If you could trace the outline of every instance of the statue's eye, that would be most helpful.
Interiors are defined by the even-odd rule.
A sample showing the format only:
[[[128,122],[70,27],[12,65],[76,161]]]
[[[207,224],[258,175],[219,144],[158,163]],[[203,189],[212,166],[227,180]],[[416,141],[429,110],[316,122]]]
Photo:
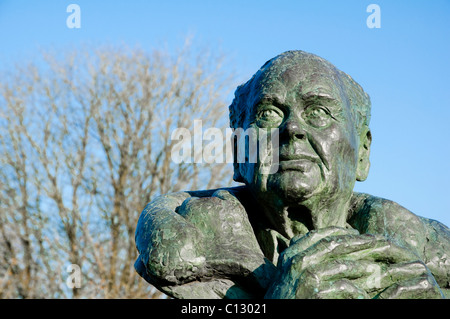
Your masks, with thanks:
[[[306,122],[310,125],[314,127],[321,128],[328,126],[330,124],[333,117],[330,114],[328,110],[322,107],[318,106],[311,106],[313,107],[309,107],[303,112],[302,116]]]
[[[282,122],[283,118],[281,111],[278,111],[274,109],[264,109],[257,113],[256,122],[258,126],[263,127],[273,126],[277,126]]]
[[[259,113],[259,117],[262,119],[268,120],[273,119],[277,119],[279,116],[278,112],[274,111],[276,110],[269,109],[268,110],[264,110]]]

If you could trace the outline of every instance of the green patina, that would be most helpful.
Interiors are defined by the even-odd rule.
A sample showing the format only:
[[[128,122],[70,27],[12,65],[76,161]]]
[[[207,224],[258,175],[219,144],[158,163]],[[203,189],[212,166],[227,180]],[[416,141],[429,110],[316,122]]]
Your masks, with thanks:
[[[288,51],[270,60],[247,82],[237,88],[230,110],[231,128],[278,128],[279,137],[279,169],[270,175],[261,170],[263,162],[234,164],[234,179],[245,186],[209,190],[180,192],[161,196],[149,203],[142,213],[136,231],[136,244],[140,254],[135,264],[137,272],[150,283],[171,296],[179,298],[442,298],[450,292],[450,231],[445,225],[416,215],[394,202],[366,194],[352,192],[355,182],[364,180],[368,177],[371,134],[369,127],[371,103],[369,97],[352,78],[318,56],[301,51]]]

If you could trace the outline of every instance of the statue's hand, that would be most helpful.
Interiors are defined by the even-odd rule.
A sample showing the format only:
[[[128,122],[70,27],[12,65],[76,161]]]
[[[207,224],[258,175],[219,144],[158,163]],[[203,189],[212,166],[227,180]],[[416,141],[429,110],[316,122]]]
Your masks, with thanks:
[[[203,275],[207,277],[238,278],[245,278],[257,282],[263,289],[267,289],[275,269],[274,265],[265,258],[260,248],[245,210],[241,203],[227,191],[219,190],[210,197],[191,198],[183,203],[179,208],[177,212],[187,220],[190,224],[195,226],[202,235],[202,247],[201,256],[205,261],[204,271]]]
[[[442,294],[430,271],[425,265],[413,252],[394,243],[381,235],[360,234],[355,230],[336,227],[331,227],[309,232],[307,235],[297,238],[293,238],[289,247],[281,254],[278,265],[279,269],[279,276],[266,294],[266,298],[436,298],[442,298]]]
[[[184,192],[163,195],[150,202],[141,214],[136,232],[136,244],[140,255],[135,263],[136,271],[149,282],[171,296],[178,298],[222,298],[226,296],[232,298],[262,297],[266,291],[276,270],[275,266],[265,258],[258,244],[244,207],[231,193],[225,190],[219,190],[204,197],[194,197]]]

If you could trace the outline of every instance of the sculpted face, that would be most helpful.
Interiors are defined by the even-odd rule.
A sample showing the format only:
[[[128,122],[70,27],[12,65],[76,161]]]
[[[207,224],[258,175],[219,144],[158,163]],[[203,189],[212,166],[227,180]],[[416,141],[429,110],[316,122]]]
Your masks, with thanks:
[[[350,198],[357,175],[358,162],[361,154],[361,136],[367,136],[358,132],[354,115],[350,109],[348,100],[344,93],[343,85],[335,68],[330,64],[319,58],[310,58],[292,62],[277,61],[264,67],[255,75],[248,101],[248,112],[245,122],[245,128],[279,128],[279,170],[273,174],[261,174],[261,162],[240,164],[239,169],[241,175],[254,194],[263,201],[277,203],[282,206],[296,206],[306,204],[325,209],[333,201]]]

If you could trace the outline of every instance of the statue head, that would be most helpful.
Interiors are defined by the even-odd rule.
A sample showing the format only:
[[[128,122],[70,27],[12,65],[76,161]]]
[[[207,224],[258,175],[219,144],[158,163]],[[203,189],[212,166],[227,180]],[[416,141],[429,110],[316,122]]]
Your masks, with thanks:
[[[304,204],[314,205],[321,209],[326,209],[326,203],[350,198],[355,182],[365,180],[368,174],[370,164],[369,159],[371,136],[369,126],[371,105],[369,96],[363,90],[351,77],[320,57],[303,51],[287,51],[266,62],[253,76],[250,80],[236,89],[234,99],[229,108],[230,114],[230,127],[235,128],[277,128],[279,141],[279,170],[272,174],[263,174],[259,168],[262,163],[234,163],[234,179],[247,185],[257,197],[286,206]]]

